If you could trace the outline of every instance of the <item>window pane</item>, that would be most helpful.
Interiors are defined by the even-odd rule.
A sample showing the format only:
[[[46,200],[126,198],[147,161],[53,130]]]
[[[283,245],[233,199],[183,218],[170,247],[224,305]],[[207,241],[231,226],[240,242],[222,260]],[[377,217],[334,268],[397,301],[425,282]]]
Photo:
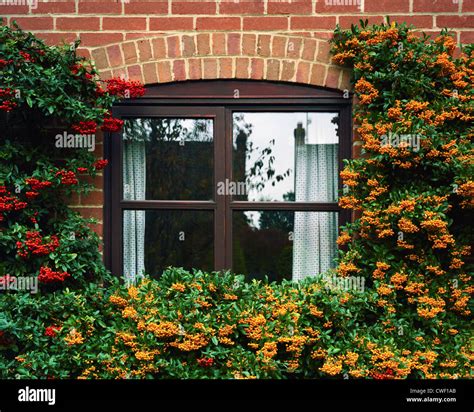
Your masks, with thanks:
[[[162,200],[213,200],[214,165],[213,132],[213,119],[207,119],[148,118],[125,119],[123,131],[123,198],[129,200],[143,200],[147,199]]]
[[[245,187],[244,193],[240,190],[233,200],[250,201],[300,201],[333,202],[337,201],[338,178],[338,113],[306,112],[284,113],[245,113],[233,113],[233,181],[237,188]]]
[[[124,276],[129,279],[140,275],[144,272],[152,276],[159,276],[166,267],[175,266],[190,269],[194,268],[211,271],[214,265],[214,230],[213,211],[149,210],[125,210],[123,214],[124,264]]]
[[[292,279],[296,280],[322,273],[335,266],[334,261],[337,255],[337,238],[338,212],[323,212],[287,211],[233,211],[233,271],[240,274],[244,274],[251,278],[261,279],[266,275],[272,280]]]

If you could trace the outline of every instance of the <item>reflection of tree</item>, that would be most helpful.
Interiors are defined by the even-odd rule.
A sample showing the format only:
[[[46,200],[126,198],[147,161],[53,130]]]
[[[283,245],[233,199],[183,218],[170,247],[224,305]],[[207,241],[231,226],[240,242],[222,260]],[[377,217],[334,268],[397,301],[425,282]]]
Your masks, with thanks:
[[[233,254],[233,266],[234,272],[251,276],[253,278],[261,279],[268,275],[270,280],[281,280],[285,278],[291,278],[292,250],[292,246],[287,229],[277,224],[265,228],[253,226],[249,218],[242,212],[234,213],[233,228],[234,233]],[[278,219],[272,219],[271,214],[281,212],[265,212],[270,220],[275,220],[275,224]]]
[[[177,141],[181,140],[190,141],[209,142],[213,140],[212,127],[212,121],[205,119],[190,119],[168,118],[135,118],[134,120],[125,120],[123,129],[124,140],[141,141],[151,142],[156,141]]]
[[[192,127],[190,130],[187,128],[183,128],[184,135],[187,141],[212,142],[213,138],[212,121],[205,119],[196,119],[192,120],[187,120],[187,122],[192,122]]]
[[[294,211],[261,211],[257,226],[251,217],[242,212],[234,213],[233,228],[234,232],[233,265],[235,272],[246,274],[260,279],[267,275],[270,280],[281,280],[285,278],[291,278],[292,268],[292,243],[290,236],[294,226]],[[294,201],[294,192],[289,192],[284,195],[284,201]]]
[[[171,265],[188,269],[195,268],[210,271],[214,270],[213,253],[213,214],[208,212],[184,211],[155,211],[146,213],[145,250],[145,265],[147,272],[159,276],[164,268]]]
[[[234,143],[233,164],[233,181],[238,182],[246,182],[246,155],[248,138],[252,132],[252,125],[245,122],[243,114],[235,115],[233,122]],[[238,200],[247,200],[247,194],[240,193],[234,197]]]
[[[124,150],[137,150],[133,142],[143,142],[145,154],[146,176],[146,199],[180,200],[185,199],[211,199],[213,192],[213,146],[212,121],[203,119],[142,118],[124,122]],[[213,217],[211,213],[190,211],[158,211],[146,212],[145,237],[145,268],[150,274],[159,275],[167,265],[181,266],[190,269],[194,267],[206,270],[213,270]]]
[[[233,170],[235,182],[245,182],[249,191],[253,190],[260,192],[264,189],[265,185],[269,183],[273,186],[291,174],[291,168],[281,173],[277,173],[274,166],[275,156],[272,154],[275,143],[275,139],[270,139],[268,147],[262,148],[255,146],[253,142],[248,140],[252,133],[252,124],[245,121],[244,113],[240,113],[234,117],[234,165]],[[250,167],[246,168],[246,162],[256,156],[257,156]],[[248,200],[246,195],[235,196],[237,200]]]
[[[259,219],[259,226],[261,230],[276,228],[286,232],[287,233],[292,232],[294,227],[294,211],[281,211],[261,211]],[[295,196],[294,192],[289,192],[283,195],[283,201],[295,201]]]
[[[268,276],[270,280],[281,280],[285,278],[291,278],[292,252],[292,246],[289,236],[293,229],[294,213],[283,211],[262,211],[257,224],[243,212],[235,212],[233,222],[234,239],[233,246],[233,268],[236,273],[242,273],[255,278],[261,278]],[[234,141],[233,180],[237,182],[245,182],[249,191],[261,192],[267,184],[274,185],[291,175],[291,168],[279,174],[275,167],[275,157],[273,153],[275,142],[272,138],[266,148],[257,147],[250,139],[253,129],[252,124],[245,121],[244,113],[234,117]],[[283,200],[288,201],[294,200],[294,193],[290,192],[283,196]],[[241,200],[247,200],[247,195],[240,195],[235,198]],[[252,164],[246,165],[252,159]]]
[[[337,114],[336,113],[332,119],[331,118],[331,123],[336,125],[334,129],[337,136],[339,137],[339,115]]]
[[[145,141],[146,160],[146,174],[147,180],[146,199],[165,199],[182,200],[186,199],[203,200],[211,200],[213,193],[213,148],[212,121],[205,119],[197,119],[145,118],[125,122],[124,136],[129,140],[138,140]]]

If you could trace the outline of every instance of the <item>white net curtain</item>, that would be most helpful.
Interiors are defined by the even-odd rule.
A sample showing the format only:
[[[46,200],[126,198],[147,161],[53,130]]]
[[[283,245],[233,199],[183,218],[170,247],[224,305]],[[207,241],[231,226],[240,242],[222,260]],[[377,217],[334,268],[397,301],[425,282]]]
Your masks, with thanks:
[[[123,229],[124,245],[125,249],[123,255],[123,267],[125,280],[129,283],[135,283],[138,277],[143,275],[145,268],[145,211],[125,210],[123,216]],[[146,180],[146,159],[145,148],[146,136],[128,135],[125,128],[123,136],[123,175],[124,199],[131,200],[145,200]]]
[[[308,119],[301,133],[295,132],[295,201],[300,202],[310,201],[315,202],[335,202],[337,198],[338,182],[338,142],[335,124],[330,121],[334,118],[334,114],[323,113],[319,114],[312,114],[312,121]],[[298,280],[324,272],[333,267],[337,249],[336,243],[337,233],[337,213],[331,212],[295,212],[293,242],[293,280]]]

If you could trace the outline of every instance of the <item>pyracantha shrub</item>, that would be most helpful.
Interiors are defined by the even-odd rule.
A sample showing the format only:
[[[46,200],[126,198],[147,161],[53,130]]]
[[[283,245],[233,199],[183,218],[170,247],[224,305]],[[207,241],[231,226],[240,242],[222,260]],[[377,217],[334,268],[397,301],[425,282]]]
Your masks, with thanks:
[[[107,131],[117,131],[121,121],[111,118],[110,109],[115,101],[125,98],[141,97],[146,90],[139,82],[118,78],[102,81],[93,65],[83,57],[78,56],[76,52],[79,42],[52,47],[47,45],[32,34],[21,31],[16,25],[13,30],[7,26],[0,26],[0,111],[8,112],[21,110],[24,117],[31,117],[31,112],[38,112],[42,117],[60,119],[75,132],[83,134],[95,133],[98,126]]]
[[[440,349],[452,343],[459,331],[452,330],[450,337],[441,337],[437,348],[430,347],[431,331],[420,328],[407,328],[403,335],[392,335],[385,324],[377,320],[371,294],[363,291],[342,289],[322,277],[309,278],[301,282],[268,283],[264,281],[245,282],[244,277],[225,273],[188,272],[182,269],[168,269],[159,279],[144,278],[136,285],[126,286],[117,282],[105,290],[92,284],[79,291],[63,291],[62,295],[51,294],[35,304],[29,299],[14,311],[8,310],[0,326],[4,331],[4,345],[9,357],[0,358],[0,373],[5,377],[17,376],[25,378],[131,379],[156,378],[192,379],[213,378],[235,379],[298,378],[355,378],[386,379],[469,376],[469,352]],[[19,304],[14,295],[9,295],[1,304],[10,307]],[[26,345],[28,335],[34,336],[35,343]]]
[[[83,178],[93,179],[99,171],[94,165],[96,161],[90,154],[82,151],[69,159],[59,159],[61,152],[56,159],[51,155],[56,152],[50,148],[34,147],[16,142],[4,141],[0,149],[0,276],[37,277],[41,291],[55,290],[64,286],[78,287],[95,278],[99,279],[105,273],[99,251],[100,241],[97,235],[89,226],[94,220],[83,218],[68,205],[69,196],[87,195],[94,187]],[[78,171],[78,165],[82,166],[82,172]]]
[[[144,94],[144,88],[137,83],[120,79],[101,81],[93,65],[75,52],[79,43],[52,47],[46,45],[32,34],[2,25],[0,29],[0,304],[0,356],[4,365],[10,364],[19,353],[27,352],[40,345],[43,339],[51,339],[63,329],[59,321],[68,318],[67,306],[76,307],[70,303],[70,297],[77,298],[68,290],[85,291],[100,287],[108,278],[100,252],[100,239],[90,226],[95,223],[94,219],[85,219],[68,206],[72,199],[86,199],[108,161],[96,157],[94,150],[102,142],[95,134],[98,127],[105,131],[119,131],[123,121],[112,117],[110,111],[114,102],[127,96],[136,97]],[[73,146],[84,137],[94,145],[86,147]],[[59,320],[43,327],[42,320],[55,319]],[[27,290],[17,290],[21,279]],[[108,85],[120,84],[120,89]]]
[[[355,91],[358,101],[355,112],[356,129],[362,144],[362,157],[347,161],[342,176],[345,191],[339,206],[357,211],[359,218],[344,228],[338,242],[348,246],[337,268],[340,276],[356,275],[365,276],[377,311],[378,322],[384,325],[386,334],[401,342],[408,330],[418,330],[425,349],[434,357],[447,357],[470,351],[468,324],[472,320],[473,264],[471,249],[473,233],[469,223],[474,220],[472,210],[474,194],[472,144],[474,112],[474,57],[472,45],[467,46],[454,58],[455,39],[444,30],[434,41],[402,25],[390,25],[353,27],[349,30],[337,29],[332,43],[333,62],[352,68]],[[458,377],[447,366],[445,373],[438,373],[440,377]]]
[[[107,160],[97,160],[94,150],[101,143],[95,134],[98,127],[106,131],[120,131],[123,121],[113,118],[110,111],[113,103],[128,96],[137,97],[144,94],[144,88],[139,83],[120,79],[101,80],[92,64],[75,52],[80,42],[54,47],[48,46],[31,34],[14,27],[1,26],[0,32],[0,122],[2,131],[0,149],[0,275],[38,277],[41,290],[56,290],[64,286],[78,287],[91,280],[100,278],[105,272],[99,250],[99,237],[87,226],[94,221],[81,218],[68,204],[71,197],[85,199],[94,188],[93,183],[107,164]],[[94,145],[89,147],[74,147],[84,136]]]
[[[334,61],[352,68],[358,104],[354,115],[363,145],[363,157],[346,162],[341,206],[356,210],[359,217],[343,229],[338,244],[345,245],[336,272],[340,281],[356,275],[365,279],[365,291],[336,287],[319,276],[296,283],[245,282],[241,275],[169,269],[158,279],[145,278],[135,285],[124,285],[106,274],[99,252],[99,238],[66,202],[72,196],[85,196],[92,188],[91,182],[108,163],[97,159],[87,150],[67,149],[51,150],[49,130],[59,126],[50,120],[59,119],[77,133],[94,133],[97,127],[118,131],[122,122],[110,118],[110,107],[115,98],[142,95],[142,85],[130,83],[127,89],[121,80],[101,83],[92,67],[74,54],[76,46],[51,48],[22,31],[2,28],[0,51],[2,127],[3,136],[0,147],[0,268],[2,284],[13,282],[13,277],[28,276],[39,279],[39,294],[17,291],[0,292],[0,376],[6,378],[361,378],[381,379],[469,377],[472,366],[472,351],[469,344],[472,304],[472,263],[469,246],[471,233],[465,223],[472,207],[472,101],[473,55],[470,47],[454,59],[454,41],[445,33],[434,41],[418,36],[403,25],[368,27],[364,25],[345,31],[337,28],[333,43]]]

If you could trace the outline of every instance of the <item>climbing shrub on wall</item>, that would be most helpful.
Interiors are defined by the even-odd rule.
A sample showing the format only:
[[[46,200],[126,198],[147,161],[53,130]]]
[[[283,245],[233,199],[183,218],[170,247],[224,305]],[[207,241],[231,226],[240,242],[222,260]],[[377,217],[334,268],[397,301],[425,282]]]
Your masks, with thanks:
[[[354,69],[355,91],[359,101],[354,115],[363,144],[363,157],[346,162],[341,206],[358,211],[360,217],[343,229],[338,243],[347,246],[336,269],[340,279],[353,275],[365,277],[365,291],[338,288],[317,276],[300,283],[245,282],[241,276],[170,268],[158,279],[145,278],[132,287],[108,276],[102,264],[97,236],[87,227],[88,222],[66,206],[68,197],[92,189],[88,181],[107,164],[86,150],[54,150],[49,132],[61,128],[83,134],[94,133],[97,127],[116,132],[122,122],[109,116],[110,105],[118,99],[143,95],[143,86],[117,79],[102,83],[93,67],[74,53],[77,46],[48,47],[28,33],[3,27],[0,33],[2,139],[0,143],[0,267],[3,285],[13,277],[28,276],[39,280],[39,293],[0,290],[0,377],[7,378],[371,378],[376,379],[469,377],[473,355],[469,344],[471,316],[472,272],[469,245],[472,236],[465,223],[472,207],[472,99],[473,55],[470,47],[454,59],[454,42],[446,32],[434,41],[417,36],[404,25],[361,27],[346,31],[337,28],[333,43],[334,61]]]
[[[466,46],[457,57],[453,57],[456,47],[455,40],[445,30],[434,40],[416,33],[405,25],[394,24],[368,27],[363,24],[347,30],[337,29],[332,43],[333,61],[353,69],[353,82],[358,101],[355,111],[356,131],[362,142],[362,157],[348,161],[342,173],[345,194],[340,200],[341,207],[358,211],[358,219],[343,230],[338,243],[348,245],[338,268],[339,275],[359,274],[366,277],[377,312],[378,321],[385,326],[385,333],[400,341],[408,330],[419,330],[419,343],[434,358],[445,357],[445,371],[437,376],[452,377],[449,365],[458,365],[466,359],[459,355],[469,351],[469,331],[465,327],[472,314],[472,258],[471,251],[474,191],[472,145],[474,110],[474,57],[472,45]],[[433,376],[425,370],[425,377]]]
[[[123,122],[110,116],[110,110],[114,102],[125,97],[135,97],[144,94],[144,89],[140,84],[119,79],[112,79],[102,82],[90,62],[75,53],[79,43],[54,47],[47,46],[33,35],[14,28],[2,26],[0,30],[0,118],[2,127],[0,146],[0,276],[37,276],[42,290],[61,288],[63,284],[70,286],[83,279],[94,279],[103,269],[99,249],[99,239],[87,226],[88,222],[68,207],[71,196],[88,192],[94,187],[90,182],[107,164],[107,160],[97,160],[93,152],[98,141],[95,134],[98,127],[105,131],[118,131]],[[85,142],[93,142],[88,148],[79,146]]]
[[[107,164],[107,160],[97,159],[92,149],[99,142],[95,134],[98,127],[105,131],[115,131],[120,129],[122,121],[111,117],[110,110],[114,102],[125,97],[134,97],[144,94],[144,89],[140,84],[119,79],[101,81],[93,66],[76,52],[79,43],[52,47],[46,45],[32,34],[2,25],[0,29],[0,306],[0,351],[4,367],[14,361],[15,355],[40,345],[46,328],[53,328],[59,318],[67,318],[68,289],[88,288],[92,282],[99,286],[107,277],[100,252],[100,239],[88,225],[94,221],[83,218],[68,206],[72,197],[87,193],[94,187],[91,182]],[[77,147],[84,142],[93,142],[90,147]],[[40,309],[36,315],[33,308]]]

